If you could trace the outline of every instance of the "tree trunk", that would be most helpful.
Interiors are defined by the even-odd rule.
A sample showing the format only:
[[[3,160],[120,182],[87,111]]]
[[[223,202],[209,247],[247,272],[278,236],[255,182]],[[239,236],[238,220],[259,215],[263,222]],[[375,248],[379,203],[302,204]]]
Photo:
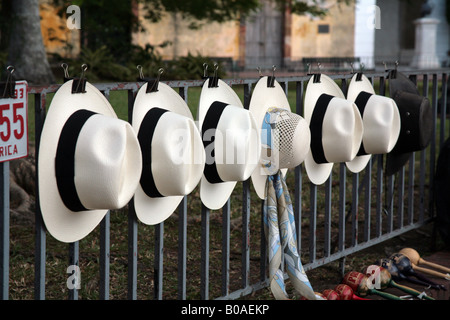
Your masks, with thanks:
[[[11,29],[9,50],[8,65],[13,65],[15,69],[14,74],[16,80],[26,80],[31,84],[42,85],[54,83],[55,79],[48,62],[41,32],[39,9],[39,5],[38,0],[12,0],[11,20],[12,24]]]

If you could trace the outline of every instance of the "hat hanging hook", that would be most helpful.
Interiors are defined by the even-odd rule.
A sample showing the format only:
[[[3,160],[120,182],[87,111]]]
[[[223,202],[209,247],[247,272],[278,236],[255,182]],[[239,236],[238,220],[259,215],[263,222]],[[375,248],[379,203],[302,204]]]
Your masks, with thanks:
[[[267,83],[267,87],[272,87],[272,89],[275,85],[274,86],[275,79],[275,75],[276,67],[274,64],[272,67],[272,76],[270,77],[268,77]]]
[[[14,90],[15,82],[13,81],[14,82],[11,81],[12,75],[13,74],[15,70],[14,66],[10,65],[6,68],[7,73],[7,77],[5,85],[3,92],[2,98],[14,98]],[[9,89],[9,93],[8,91]]]
[[[159,83],[161,75],[164,73],[164,69],[162,67],[158,69],[158,72],[156,80],[154,80],[149,90],[147,88],[147,93],[152,92],[157,92],[158,90]]]
[[[64,72],[64,76],[65,78],[69,78],[68,65],[67,63],[61,63],[61,66]]]
[[[86,64],[82,64],[81,69],[82,71],[79,79],[74,79],[73,85],[72,88],[72,93],[85,93],[85,86],[86,82],[85,75],[87,68],[88,70],[88,65]],[[76,84],[76,86],[74,89],[74,85]],[[81,84],[81,88],[80,86]]]
[[[260,78],[264,76],[262,74],[261,68],[259,65],[256,69],[258,70],[259,76]]]
[[[320,83],[321,77],[321,69],[322,67],[320,62],[317,63],[317,64],[319,71],[319,73],[315,74],[314,73],[314,78],[313,83]]]
[[[214,74],[212,78],[213,79],[210,79],[208,86],[210,88],[214,87],[218,87],[218,70],[219,66],[218,63],[214,63]]]
[[[364,71],[365,65],[366,64],[362,63],[360,65],[360,72],[358,72],[356,77],[356,81],[362,81],[362,76]]]
[[[208,70],[207,72],[209,65],[207,63],[203,63],[203,79],[209,78],[208,77]]]
[[[136,67],[139,72],[139,79],[144,79],[143,69],[142,65],[137,65]]]

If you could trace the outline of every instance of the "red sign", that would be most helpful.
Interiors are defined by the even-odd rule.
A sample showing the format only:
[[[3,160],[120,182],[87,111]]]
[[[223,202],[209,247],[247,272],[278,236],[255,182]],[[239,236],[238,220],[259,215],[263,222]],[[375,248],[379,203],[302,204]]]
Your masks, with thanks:
[[[15,159],[26,157],[28,154],[28,97],[27,90],[28,86],[26,81],[16,81],[14,94],[15,98],[4,98],[0,99],[0,162],[9,161]]]

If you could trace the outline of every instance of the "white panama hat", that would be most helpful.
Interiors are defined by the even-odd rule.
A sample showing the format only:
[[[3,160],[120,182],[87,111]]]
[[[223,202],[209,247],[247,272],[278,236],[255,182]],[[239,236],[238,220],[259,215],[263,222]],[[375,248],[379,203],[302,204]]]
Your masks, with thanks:
[[[356,157],[351,161],[346,163],[347,168],[353,173],[357,173],[363,170],[366,166],[370,159],[372,154],[387,154],[394,148],[400,133],[401,124],[399,111],[397,105],[394,100],[388,97],[377,95],[369,79],[364,74],[358,73],[353,76],[349,86],[346,99],[355,103],[360,111],[362,118],[364,130],[361,146]]]
[[[305,119],[309,124],[311,132],[311,148],[305,160],[305,168],[310,181],[317,185],[324,183],[328,178],[332,171],[334,163],[346,162],[353,160],[359,150],[363,134],[363,126],[360,114],[356,106],[353,102],[346,100],[344,95],[338,85],[329,77],[323,74],[316,75],[310,78],[305,94],[304,105],[304,115]]]
[[[88,82],[85,83],[85,91],[81,93],[72,93],[73,80],[69,80],[60,87],[52,99],[43,127],[39,145],[38,164],[39,204],[46,228],[53,237],[62,242],[75,242],[85,237],[97,226],[109,210],[123,208],[131,199],[139,181],[141,162],[141,152],[137,138],[130,124],[123,120],[118,119],[112,107],[100,91]]]
[[[260,157],[260,141],[257,137],[256,123],[250,112],[244,108],[238,96],[233,89],[220,79],[216,79],[216,85],[208,85],[213,78],[208,78],[203,85],[200,96],[198,112],[198,124],[202,137],[205,150],[206,160],[204,173],[200,183],[200,197],[204,205],[209,209],[214,210],[222,208],[230,196],[237,182],[247,180],[255,169]]]
[[[143,165],[139,184],[134,197],[134,206],[138,219],[145,224],[154,225],[163,222],[174,212],[185,195],[189,194],[198,184],[203,173],[205,158],[205,154],[200,134],[193,120],[193,116],[185,101],[169,85],[159,82],[157,90],[147,91],[148,82],[144,84],[137,93],[133,108],[132,125],[138,137],[142,152]]]
[[[310,132],[308,124],[304,118],[292,112],[286,95],[282,87],[276,80],[271,77],[265,76],[259,79],[253,91],[249,106],[249,110],[254,117],[257,125],[258,136],[261,140],[261,159],[258,166],[251,175],[253,186],[260,199],[264,199],[267,176],[274,174],[280,169],[284,176],[289,168],[294,168],[303,162],[309,150],[310,144]]]

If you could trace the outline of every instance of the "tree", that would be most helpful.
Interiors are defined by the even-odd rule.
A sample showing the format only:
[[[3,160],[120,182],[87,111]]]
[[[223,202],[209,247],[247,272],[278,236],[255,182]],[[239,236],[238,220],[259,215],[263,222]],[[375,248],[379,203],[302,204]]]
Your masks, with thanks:
[[[9,40],[9,46],[7,64],[15,67],[14,75],[16,79],[26,80],[32,84],[47,84],[55,82],[54,77],[47,59],[45,48],[43,42],[40,23],[39,6],[38,0],[3,0],[2,9],[6,8],[10,8],[10,23],[11,21]]]

